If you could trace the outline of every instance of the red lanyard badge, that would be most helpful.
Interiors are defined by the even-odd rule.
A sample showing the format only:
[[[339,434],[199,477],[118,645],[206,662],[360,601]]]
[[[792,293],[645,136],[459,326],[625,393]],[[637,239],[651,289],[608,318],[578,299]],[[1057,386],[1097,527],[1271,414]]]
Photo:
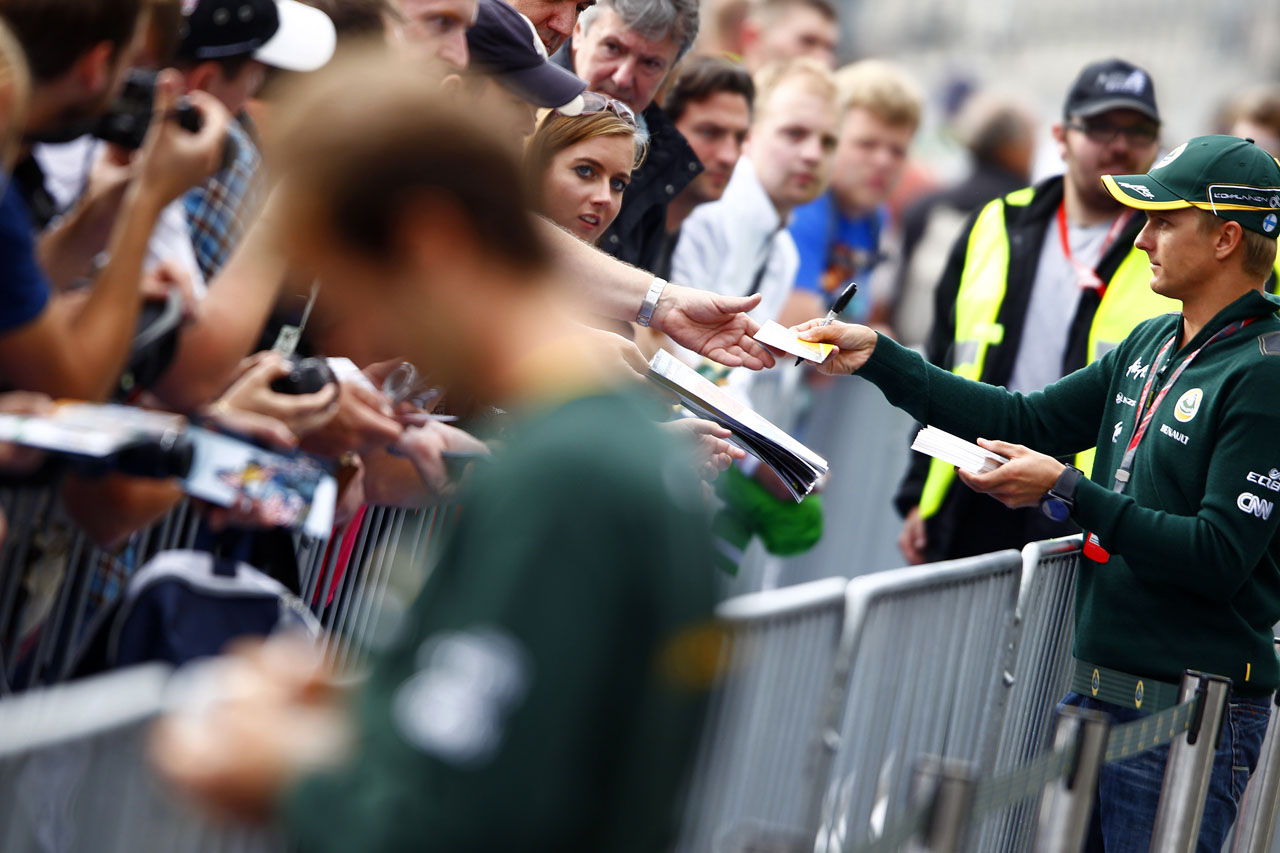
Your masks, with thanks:
[[[1095,269],[1084,264],[1073,257],[1068,236],[1068,227],[1064,201],[1059,204],[1056,217],[1058,234],[1063,255],[1075,270],[1078,284],[1081,288],[1097,290],[1100,298],[1105,294],[1106,284],[1098,275]],[[1130,212],[1125,210],[1113,222],[1108,230],[1098,253],[1098,258],[1101,259],[1120,234],[1128,220]]]

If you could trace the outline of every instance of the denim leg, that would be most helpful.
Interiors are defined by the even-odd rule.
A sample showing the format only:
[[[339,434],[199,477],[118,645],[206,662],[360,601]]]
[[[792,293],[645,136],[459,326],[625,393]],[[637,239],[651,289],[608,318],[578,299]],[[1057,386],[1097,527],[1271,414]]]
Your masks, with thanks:
[[[1165,746],[1103,766],[1086,850],[1090,853],[1148,853],[1169,747]],[[1270,709],[1270,699],[1234,699],[1230,702],[1215,760],[1196,853],[1219,853],[1234,818],[1250,774],[1257,763]],[[1104,703],[1073,692],[1063,699],[1058,708],[1068,705],[1099,711],[1108,715],[1114,727],[1148,715],[1138,711]]]
[[[1220,743],[1217,750],[1196,853],[1219,853],[1235,817],[1251,773],[1256,768],[1270,715],[1272,699],[1265,697],[1258,699],[1234,699],[1230,701]]]

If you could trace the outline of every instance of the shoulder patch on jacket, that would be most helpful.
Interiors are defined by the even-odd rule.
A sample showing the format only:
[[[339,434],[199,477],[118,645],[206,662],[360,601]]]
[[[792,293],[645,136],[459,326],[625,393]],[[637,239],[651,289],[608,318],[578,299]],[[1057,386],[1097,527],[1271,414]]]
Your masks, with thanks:
[[[1264,355],[1280,356],[1280,332],[1274,332],[1258,336],[1258,341],[1261,352]]]

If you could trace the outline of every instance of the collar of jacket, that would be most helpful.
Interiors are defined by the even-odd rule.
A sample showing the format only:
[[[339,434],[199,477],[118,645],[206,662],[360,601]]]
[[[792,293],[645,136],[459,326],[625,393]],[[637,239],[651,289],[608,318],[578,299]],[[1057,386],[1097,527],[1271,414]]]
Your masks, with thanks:
[[[1020,225],[1029,225],[1038,229],[1045,229],[1056,215],[1064,197],[1064,175],[1059,175],[1047,179],[1035,185],[1033,199],[1024,207],[1006,205],[1006,221],[1010,228]],[[1109,280],[1124,259],[1133,248],[1133,242],[1145,224],[1145,218],[1140,211],[1130,211],[1126,225],[1099,260],[1097,267],[1098,274],[1105,280]]]
[[[1280,308],[1280,298],[1255,289],[1243,295],[1222,309],[1185,345],[1177,351],[1192,350],[1200,346],[1214,334],[1231,323],[1252,318],[1262,318],[1276,313]],[[1181,327],[1181,317],[1179,316],[1179,330]]]

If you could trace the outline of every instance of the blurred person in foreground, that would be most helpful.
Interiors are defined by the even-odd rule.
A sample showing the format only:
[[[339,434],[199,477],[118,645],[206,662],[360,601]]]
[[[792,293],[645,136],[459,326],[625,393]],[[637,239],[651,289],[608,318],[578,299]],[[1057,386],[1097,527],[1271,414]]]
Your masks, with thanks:
[[[1107,354],[1140,322],[1177,306],[1151,287],[1147,256],[1132,243],[1143,224],[1141,217],[1106,193],[1101,175],[1143,172],[1154,162],[1159,146],[1160,121],[1153,82],[1145,71],[1121,59],[1112,59],[1088,64],[1077,76],[1065,97],[1062,120],[1053,126],[1053,136],[1065,163],[1066,173],[996,199],[974,214],[954,244],[936,292],[934,322],[925,353],[931,362],[957,374],[1028,394]],[[1073,523],[1052,520],[1034,509],[1010,510],[957,484],[953,467],[914,453],[894,501],[905,522],[898,539],[903,555],[912,563],[966,557],[1078,532]],[[1092,452],[1082,453],[1074,462],[1080,470],[1092,470]]]
[[[333,275],[331,309],[400,349],[414,362],[438,366],[442,382],[504,407],[511,414],[502,450],[473,477],[460,518],[430,579],[347,713],[291,660],[277,670],[278,648],[248,653],[232,663],[237,683],[256,687],[199,716],[171,718],[156,732],[153,754],[171,780],[212,804],[244,814],[281,815],[304,850],[522,849],[663,850],[670,841],[676,801],[700,724],[707,673],[699,665],[716,647],[706,628],[713,600],[710,545],[689,465],[626,393],[568,312],[550,255],[527,216],[520,175],[498,132],[439,100],[406,68],[380,65],[335,69],[307,89],[280,127],[280,162],[288,163],[294,260]],[[349,752],[333,764],[334,723],[346,719],[354,729]]]
[[[797,209],[789,227],[801,258],[795,288],[782,318],[788,323],[825,313],[850,280],[859,282],[859,291],[844,316],[883,325],[887,320],[888,295],[872,293],[869,277],[880,261],[883,235],[888,226],[887,201],[903,173],[910,144],[920,123],[921,98],[917,85],[896,66],[879,60],[867,60],[841,68],[836,75],[843,115],[830,190],[811,203]]]
[[[753,75],[769,64],[805,57],[813,59],[834,69],[839,38],[839,22],[835,6],[827,0],[748,0],[739,38],[741,46],[741,60]]]
[[[139,313],[143,263],[150,235],[165,206],[213,172],[219,162],[228,118],[225,108],[205,93],[191,93],[190,101],[203,118],[198,134],[180,127],[170,114],[181,85],[176,73],[166,72],[158,78],[151,127],[141,150],[133,158],[131,179],[87,196],[49,237],[66,236],[78,229],[105,231],[108,259],[86,294],[56,293],[37,257],[33,229],[46,224],[54,210],[37,163],[29,154],[30,143],[72,140],[89,131],[118,95],[145,31],[147,14],[139,0],[113,0],[101,3],[84,0],[1,0],[0,14],[12,27],[29,63],[33,85],[25,118],[23,155],[0,205],[0,244],[5,275],[4,317],[0,318],[0,379],[16,387],[83,399],[103,399],[116,385],[129,353]]]
[[[1146,216],[1134,243],[1145,261],[1146,284],[1181,310],[1141,322],[1102,357],[1031,394],[1009,391],[943,370],[863,325],[806,323],[801,336],[840,347],[820,369],[829,374],[857,373],[880,388],[891,403],[1010,460],[989,473],[960,475],[967,486],[1008,506],[1076,522],[1086,531],[1078,570],[1075,609],[1074,673],[1063,704],[1103,712],[1117,725],[1152,716],[1178,704],[1179,684],[1186,669],[1231,679],[1230,699],[1221,730],[1200,735],[1217,739],[1196,851],[1219,853],[1258,759],[1280,676],[1272,629],[1280,614],[1280,513],[1274,512],[1280,384],[1280,300],[1261,292],[1275,259],[1280,222],[1273,200],[1280,194],[1280,164],[1259,146],[1235,137],[1209,135],[1178,146],[1146,174],[1107,174],[1100,184],[1115,201]],[[1087,850],[1110,853],[1148,850],[1169,752],[1168,744],[1101,767]],[[1097,463],[1089,476],[1057,459],[1097,443]]]
[[[901,243],[896,284],[893,294],[892,324],[896,340],[910,346],[922,345],[932,325],[934,290],[946,264],[947,255],[970,214],[993,199],[1028,185],[1035,150],[1036,120],[1032,112],[1017,99],[979,91],[967,97],[954,122],[955,134],[969,151],[972,171],[956,185],[922,196],[904,210],[900,227]]]
[[[699,22],[698,0],[604,0],[581,14],[570,46],[554,58],[586,81],[590,89],[623,102],[636,113],[649,137],[649,152],[644,164],[634,173],[622,212],[599,244],[604,251],[628,263],[654,272],[664,243],[667,204],[701,173],[703,166],[683,136],[676,129],[655,99],[697,36]]]

